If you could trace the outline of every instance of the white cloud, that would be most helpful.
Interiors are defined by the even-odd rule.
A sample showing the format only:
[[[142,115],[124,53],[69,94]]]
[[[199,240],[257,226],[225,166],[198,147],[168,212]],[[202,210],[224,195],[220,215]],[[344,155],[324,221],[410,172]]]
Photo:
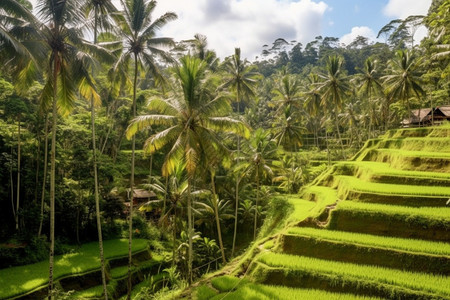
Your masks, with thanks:
[[[432,0],[418,0],[414,1],[410,0],[389,0],[388,4],[384,7],[383,12],[386,16],[396,19],[397,18],[404,19],[412,15],[427,15],[429,7],[430,7]],[[415,44],[421,41],[428,33],[428,32],[425,26],[420,26],[417,30],[414,36]]]
[[[394,18],[399,18],[403,19],[411,15],[426,15],[431,4],[432,0],[389,0],[388,4],[384,7],[383,12],[386,16]]]
[[[294,40],[306,43],[321,33],[322,18],[327,8],[326,3],[310,0],[301,0],[296,2],[285,0],[232,0],[228,1],[218,0],[194,0],[190,1],[180,0],[165,0],[159,2],[157,7],[159,14],[169,10],[178,13],[179,19],[169,24],[163,29],[162,34],[172,37],[176,40],[191,39],[197,32],[206,35],[208,39],[209,47],[217,52],[220,57],[224,57],[233,54],[235,47],[240,47],[243,55],[251,60],[261,53],[263,44],[269,44],[279,37],[284,38],[289,41]]]
[[[360,27],[353,27],[350,33],[346,34],[340,38],[340,42],[346,45],[349,45],[357,36],[361,36],[365,37],[369,39],[369,42],[374,40],[376,39],[376,35],[374,31],[370,28],[366,26],[362,26]]]
[[[295,40],[304,44],[312,40],[317,36],[322,34],[322,21],[324,14],[329,7],[326,3],[320,0],[193,0],[189,1],[183,0],[159,0],[153,17],[157,17],[168,11],[177,13],[178,19],[169,23],[161,29],[160,36],[173,37],[176,41],[192,39],[197,32],[208,37],[208,47],[216,51],[221,58],[234,54],[234,47],[240,47],[243,56],[251,60],[261,53],[263,44],[271,44],[276,38],[283,38],[288,41]],[[119,8],[120,0],[111,0]]]

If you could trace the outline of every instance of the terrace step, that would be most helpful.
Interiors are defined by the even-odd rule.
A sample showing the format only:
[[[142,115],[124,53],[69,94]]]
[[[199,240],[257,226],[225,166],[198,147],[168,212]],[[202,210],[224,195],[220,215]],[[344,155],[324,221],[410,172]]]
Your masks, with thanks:
[[[380,298],[372,297],[364,297],[351,294],[337,293],[333,293],[316,289],[306,289],[292,288],[279,286],[267,285],[249,282],[241,282],[239,277],[234,281],[238,281],[239,287],[236,289],[218,290],[222,293],[220,293],[207,286],[202,286],[203,294],[199,290],[196,297],[199,299],[209,299],[216,300],[223,299],[227,300],[240,299],[277,300],[295,299],[310,300],[324,299],[329,300],[381,300]],[[221,276],[230,278],[232,276]],[[221,277],[217,277],[216,279],[221,279]]]
[[[343,200],[351,200],[363,202],[376,203],[411,206],[427,206],[444,207],[450,196],[450,187],[434,186],[425,186],[405,185],[369,182],[357,178],[352,176],[338,175],[330,175],[328,180],[332,187],[338,190],[338,197]]]
[[[450,152],[450,139],[446,137],[427,137],[423,138],[400,138],[392,139],[394,138],[378,140],[377,147],[381,149],[393,149],[411,151],[441,152],[446,153]],[[436,151],[437,148],[440,151]]]
[[[348,161],[346,162],[340,162],[333,167],[333,174],[354,176],[362,180],[380,183],[427,186],[439,186],[450,187],[450,173],[434,172],[415,171],[401,170],[393,168],[387,163],[366,161]]]
[[[411,128],[409,128],[390,130],[382,137],[385,138],[398,138],[405,137],[403,138],[410,137],[450,137],[450,128],[447,126],[438,126],[434,127]]]
[[[408,151],[392,149],[370,149],[364,152],[355,160],[360,161],[367,161],[386,162],[390,163],[392,167],[403,170],[422,171],[430,171],[446,173],[450,171],[450,153],[444,152],[432,152],[412,151]]]
[[[132,267],[132,280],[133,286],[137,285],[145,280],[150,274],[156,274],[164,263],[164,260],[162,256],[155,256],[154,258],[148,261],[143,261],[137,262],[135,261]],[[110,280],[108,283],[108,291],[113,294],[113,298],[116,299],[120,296],[124,295],[127,291],[128,270],[128,266],[117,266],[119,267],[112,268],[109,273]],[[79,288],[75,294],[73,294],[75,299],[83,299],[87,298],[92,299],[101,299],[103,294],[103,288],[101,284],[96,286],[92,286],[86,289]],[[164,276],[161,272],[159,276]]]
[[[333,230],[345,231],[397,237],[441,241],[447,242],[450,241],[450,208],[446,207],[437,208],[425,207],[419,208],[389,205],[362,203],[350,201],[340,201],[336,208],[331,211],[328,221],[327,228]]]
[[[292,227],[281,238],[282,253],[306,256],[324,259],[380,266],[404,270],[433,273],[445,275],[450,275],[450,245],[445,243],[432,242],[420,240],[403,239],[345,232],[311,228]]]
[[[392,269],[325,260],[307,257],[267,252],[260,255],[251,267],[252,275],[259,283],[299,288],[315,288],[335,292],[340,292],[394,299],[450,299],[450,277],[420,273],[409,272]]]

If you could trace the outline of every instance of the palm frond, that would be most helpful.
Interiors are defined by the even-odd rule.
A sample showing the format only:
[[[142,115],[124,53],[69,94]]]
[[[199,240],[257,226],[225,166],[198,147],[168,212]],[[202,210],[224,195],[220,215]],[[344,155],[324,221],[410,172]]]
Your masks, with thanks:
[[[139,116],[132,120],[128,127],[126,131],[126,138],[130,139],[139,131],[141,131],[153,125],[162,125],[171,126],[175,124],[177,119],[173,116],[167,115],[142,115],[144,116]]]

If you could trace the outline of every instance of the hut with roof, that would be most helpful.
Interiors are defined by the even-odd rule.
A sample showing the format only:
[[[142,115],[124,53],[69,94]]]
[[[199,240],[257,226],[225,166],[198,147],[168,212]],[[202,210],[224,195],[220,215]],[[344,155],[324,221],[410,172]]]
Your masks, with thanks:
[[[428,108],[418,109],[411,111],[411,117],[408,119],[404,119],[401,123],[403,127],[416,127],[436,125],[440,124],[446,121],[450,121],[450,104],[445,106],[440,106],[433,108]]]

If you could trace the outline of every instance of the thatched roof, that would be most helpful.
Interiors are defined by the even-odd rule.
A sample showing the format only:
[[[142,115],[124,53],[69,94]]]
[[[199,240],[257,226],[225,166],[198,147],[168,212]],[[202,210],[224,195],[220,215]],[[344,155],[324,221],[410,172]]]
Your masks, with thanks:
[[[142,189],[134,189],[133,192],[133,198],[136,199],[144,199],[155,198],[156,196],[156,194],[154,192]]]
[[[424,121],[428,115],[431,115],[431,108],[425,108],[418,110],[420,109],[412,110],[411,113],[411,117],[408,119],[404,119],[401,123],[405,125],[410,124],[415,124]],[[419,115],[420,112],[420,117]]]
[[[435,109],[437,110],[439,109],[445,116],[450,118],[450,105],[446,105],[448,106],[440,106]]]

